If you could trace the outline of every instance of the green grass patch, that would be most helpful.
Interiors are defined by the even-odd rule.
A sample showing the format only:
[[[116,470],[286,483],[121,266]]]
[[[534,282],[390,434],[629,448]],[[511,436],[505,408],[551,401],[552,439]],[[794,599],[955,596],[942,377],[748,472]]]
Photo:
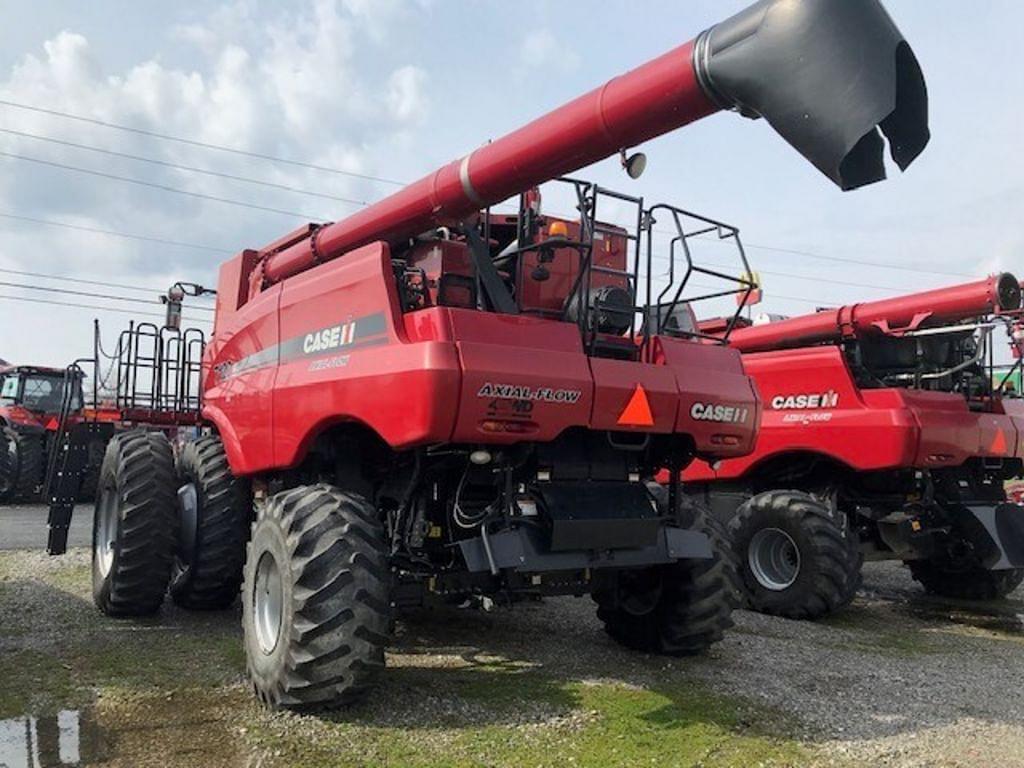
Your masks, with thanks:
[[[297,767],[402,765],[411,768],[489,766],[517,767],[564,766],[769,766],[805,765],[810,754],[786,734],[787,727],[779,717],[736,700],[712,694],[698,685],[639,688],[611,682],[592,683],[560,680],[540,671],[497,671],[477,668],[469,669],[390,668],[383,690],[362,708],[321,718],[276,715],[251,732],[260,751],[279,756],[280,764]]]
[[[34,651],[0,652],[0,719],[17,717],[33,711],[54,711],[83,704],[91,698],[90,694],[75,684],[73,672],[66,663],[59,661],[50,654]]]

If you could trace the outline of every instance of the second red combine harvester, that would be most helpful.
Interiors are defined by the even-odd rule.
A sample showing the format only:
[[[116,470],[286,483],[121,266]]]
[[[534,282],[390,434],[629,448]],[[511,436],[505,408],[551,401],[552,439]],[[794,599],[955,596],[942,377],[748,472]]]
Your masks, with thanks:
[[[751,605],[760,611],[796,618],[818,618],[846,604],[858,588],[863,558],[903,560],[928,592],[946,597],[988,599],[1006,595],[1024,580],[1024,507],[1007,501],[1004,482],[1022,475],[1024,452],[1024,401],[1002,391],[1010,377],[993,375],[993,335],[1005,328],[1015,349],[1019,342],[1021,291],[1016,277],[1005,273],[985,280],[736,329],[729,346],[742,352],[746,371],[754,377],[764,402],[763,422],[754,454],[709,464],[697,461],[683,474],[688,491],[709,504],[720,519],[731,521],[733,540]]]
[[[168,590],[179,605],[201,608],[229,606],[241,588],[248,673],[260,698],[273,706],[312,708],[350,702],[366,691],[383,662],[394,609],[435,595],[454,600],[511,600],[521,595],[592,594],[609,634],[631,648],[673,654],[699,653],[729,627],[733,590],[714,522],[679,502],[678,471],[696,456],[713,461],[747,453],[753,446],[760,404],[735,350],[700,342],[687,301],[693,273],[726,280],[716,296],[747,292],[751,284],[691,264],[685,242],[704,231],[735,240],[736,230],[667,205],[652,205],[564,175],[620,152],[632,176],[641,165],[624,150],[726,108],[761,117],[839,186],[849,189],[884,178],[882,131],[899,166],[908,165],[928,142],[925,85],[912,53],[877,0],[765,0],[680,46],[338,223],[307,226],[258,250],[244,250],[220,269],[214,332],[205,352],[202,413],[213,434],[186,446],[175,468],[170,444],[158,433],[139,431],[116,435],[107,451],[96,509],[93,564],[94,599],[104,612],[124,616],[154,612]],[[653,220],[674,224],[674,249],[688,255],[673,284],[654,297],[651,238]],[[545,216],[536,187],[553,180],[568,191],[579,220]],[[602,224],[597,210],[610,202],[631,212],[632,229]],[[69,510],[53,507],[50,550],[62,552]],[[650,481],[666,469],[676,478],[664,494]],[[518,214],[498,215],[489,206],[518,199]]]

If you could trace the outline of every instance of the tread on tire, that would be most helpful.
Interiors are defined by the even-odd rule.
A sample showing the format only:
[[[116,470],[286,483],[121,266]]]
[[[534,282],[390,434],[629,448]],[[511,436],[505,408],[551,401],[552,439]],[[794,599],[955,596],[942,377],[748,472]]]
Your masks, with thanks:
[[[111,616],[139,616],[155,613],[161,607],[170,578],[176,539],[175,484],[173,455],[168,439],[161,433],[135,430],[116,435],[108,445],[101,470],[94,517],[92,571],[94,601],[102,612]],[[101,540],[105,532],[110,539],[105,546]]]
[[[243,591],[243,623],[248,674],[259,699],[267,706],[306,711],[333,708],[355,702],[367,694],[384,665],[384,649],[389,639],[391,613],[390,598],[390,574],[384,530],[375,508],[361,495],[343,492],[323,483],[279,492],[261,508],[248,546]],[[273,610],[279,580],[279,611]]]

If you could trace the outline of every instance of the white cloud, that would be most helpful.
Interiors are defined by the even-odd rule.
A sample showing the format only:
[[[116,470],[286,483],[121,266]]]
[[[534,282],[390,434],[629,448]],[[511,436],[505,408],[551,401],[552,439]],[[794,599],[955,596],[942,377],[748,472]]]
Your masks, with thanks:
[[[520,49],[520,63],[524,69],[533,70],[559,70],[563,72],[571,72],[577,70],[581,63],[581,56],[569,46],[565,40],[559,40],[549,28],[540,28],[529,33],[524,40]]]
[[[391,114],[397,120],[401,122],[415,122],[421,120],[428,106],[424,86],[426,75],[422,69],[414,66],[405,66],[393,72],[389,78],[387,98]]]
[[[187,67],[169,65],[159,49],[135,64],[113,71],[87,37],[73,30],[62,31],[0,76],[0,98],[157,132],[364,173],[380,173],[378,162],[407,142],[409,132],[429,108],[426,71],[399,54],[378,55],[395,20],[417,13],[423,6],[363,0],[315,0],[287,10],[265,10],[249,0],[240,0],[168,31],[167,40],[176,53],[188,48]],[[299,220],[195,199],[0,157],[0,212],[66,221],[92,227],[233,248],[257,246],[299,224]],[[206,252],[165,247],[0,219],[0,267],[155,285],[171,276],[210,283],[223,256]],[[359,180],[210,151],[21,110],[5,109],[3,127],[356,199],[373,199],[388,191]],[[218,196],[335,219],[352,209],[341,204],[188,173],[0,133],[0,150]],[[0,355],[18,360],[41,356],[54,364],[89,351],[80,347],[82,335],[63,327],[51,335],[57,345],[42,351],[13,330],[33,321],[42,328],[74,313],[0,301]],[[107,315],[111,335],[129,316]],[[9,288],[3,293],[47,297]]]

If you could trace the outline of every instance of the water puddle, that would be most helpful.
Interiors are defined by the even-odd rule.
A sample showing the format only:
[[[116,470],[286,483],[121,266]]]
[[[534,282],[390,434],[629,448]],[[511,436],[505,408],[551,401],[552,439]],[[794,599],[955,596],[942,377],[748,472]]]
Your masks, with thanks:
[[[1015,635],[1024,635],[1024,614],[1017,612],[1016,607],[1005,610],[983,608],[974,606],[967,607],[921,603],[907,605],[907,612],[918,618],[931,621],[946,621],[963,626]]]
[[[0,768],[60,768],[89,765],[101,759],[102,741],[100,730],[88,711],[62,710],[55,714],[43,716],[28,716],[0,721]]]

